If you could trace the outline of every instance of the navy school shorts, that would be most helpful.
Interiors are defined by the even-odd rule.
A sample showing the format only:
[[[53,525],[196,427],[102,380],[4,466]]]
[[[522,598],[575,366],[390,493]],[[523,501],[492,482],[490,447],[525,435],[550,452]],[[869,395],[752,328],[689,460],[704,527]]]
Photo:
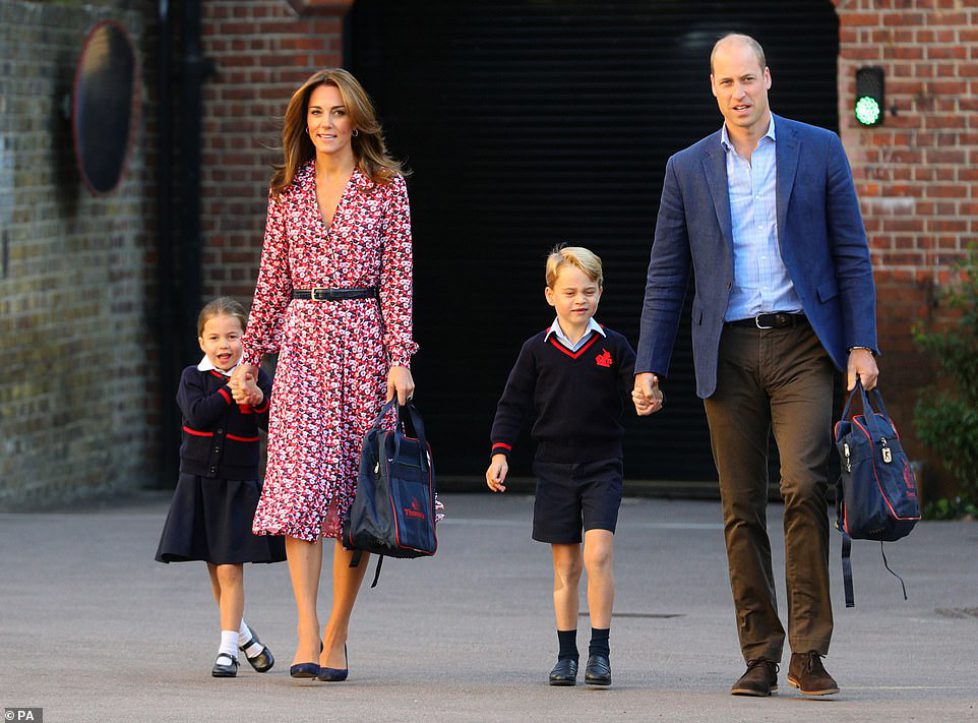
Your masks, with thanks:
[[[615,532],[619,508],[621,503],[623,470],[621,457],[575,464],[534,461],[533,470],[537,478],[532,539],[551,544],[572,544],[582,542],[582,530],[601,529]]]

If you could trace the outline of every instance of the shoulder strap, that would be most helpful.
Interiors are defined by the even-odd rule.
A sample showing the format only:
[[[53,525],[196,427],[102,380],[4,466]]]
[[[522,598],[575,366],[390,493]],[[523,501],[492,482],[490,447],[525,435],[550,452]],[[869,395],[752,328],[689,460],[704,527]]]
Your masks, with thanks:
[[[852,539],[843,529],[842,534],[842,549],[841,554],[846,607],[850,608],[854,607],[854,595],[852,575],[851,556]]]
[[[378,584],[381,568],[384,557],[384,555],[377,554],[378,559],[373,580],[370,586],[371,588],[375,588]]]
[[[880,542],[881,550],[881,556],[882,556],[885,569],[892,575],[898,579],[901,583],[904,600],[908,600],[905,584],[903,579],[889,567],[885,554],[883,543],[883,541]]]
[[[356,548],[353,552],[349,566],[351,568],[359,567],[360,563],[362,562],[364,551]],[[378,583],[383,559],[385,555],[379,554],[377,556],[378,559],[373,580],[370,586],[371,588],[375,588]]]
[[[846,606],[848,608],[854,607],[854,597],[851,562],[851,551],[852,541],[848,534],[842,531],[842,557],[843,577]],[[885,554],[884,544],[881,540],[880,544],[883,563],[886,570],[900,581],[904,600],[908,600],[905,583],[901,576],[892,570],[888,564]]]

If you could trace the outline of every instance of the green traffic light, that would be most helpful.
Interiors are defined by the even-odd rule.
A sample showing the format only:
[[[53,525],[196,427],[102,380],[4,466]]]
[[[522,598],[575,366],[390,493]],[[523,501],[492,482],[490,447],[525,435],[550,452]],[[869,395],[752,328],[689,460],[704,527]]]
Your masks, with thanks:
[[[868,96],[862,96],[857,101],[855,107],[855,114],[859,123],[868,126],[876,125],[880,121],[881,115],[881,109],[877,100]]]

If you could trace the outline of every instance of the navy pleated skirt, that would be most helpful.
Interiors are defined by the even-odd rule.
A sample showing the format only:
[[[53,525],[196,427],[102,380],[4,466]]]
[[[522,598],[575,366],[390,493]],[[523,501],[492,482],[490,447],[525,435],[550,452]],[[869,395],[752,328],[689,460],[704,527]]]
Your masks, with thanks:
[[[260,563],[279,562],[285,560],[284,540],[281,536],[256,535],[252,534],[252,524],[261,489],[260,483],[255,480],[240,481],[209,478],[181,473],[162,533],[155,560],[166,563],[182,561],[201,560],[215,564]]]

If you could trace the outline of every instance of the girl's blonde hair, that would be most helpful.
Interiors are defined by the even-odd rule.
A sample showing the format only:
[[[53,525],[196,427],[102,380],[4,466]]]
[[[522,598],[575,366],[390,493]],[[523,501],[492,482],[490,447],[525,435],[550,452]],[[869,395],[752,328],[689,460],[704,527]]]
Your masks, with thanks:
[[[242,331],[246,328],[247,322],[247,315],[241,303],[230,297],[220,297],[211,301],[203,307],[199,314],[197,323],[198,337],[202,337],[204,328],[208,320],[212,318],[223,314],[235,317],[240,322]]]
[[[310,95],[319,85],[331,85],[337,88],[351,123],[357,134],[352,139],[352,148],[358,168],[375,183],[387,184],[398,174],[407,175],[400,164],[389,155],[384,141],[382,129],[377,119],[372,101],[353,75],[341,68],[327,68],[314,73],[293,93],[285,112],[282,133],[283,164],[276,167],[271,182],[271,193],[276,197],[290,185],[301,166],[315,158],[316,150],[308,135],[306,120]]]
[[[561,266],[569,264],[578,268],[596,282],[599,287],[603,287],[603,271],[600,257],[585,247],[572,247],[557,245],[548,256],[546,266],[546,280],[548,288],[554,288]]]

